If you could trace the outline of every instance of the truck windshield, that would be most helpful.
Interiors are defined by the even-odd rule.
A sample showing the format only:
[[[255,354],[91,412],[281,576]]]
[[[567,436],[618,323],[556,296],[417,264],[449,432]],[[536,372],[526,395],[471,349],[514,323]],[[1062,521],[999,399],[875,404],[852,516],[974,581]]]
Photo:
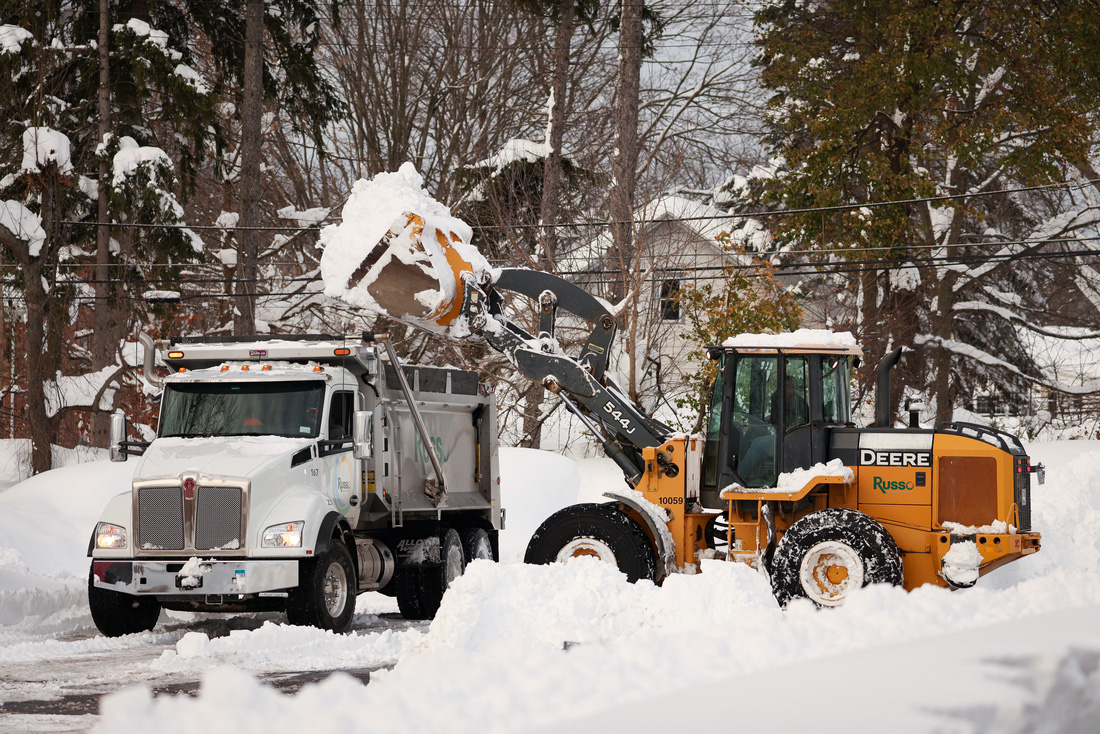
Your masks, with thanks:
[[[317,380],[296,382],[238,382],[180,383],[166,386],[162,404],[159,437],[175,437],[266,435],[311,438],[317,437],[325,385]]]

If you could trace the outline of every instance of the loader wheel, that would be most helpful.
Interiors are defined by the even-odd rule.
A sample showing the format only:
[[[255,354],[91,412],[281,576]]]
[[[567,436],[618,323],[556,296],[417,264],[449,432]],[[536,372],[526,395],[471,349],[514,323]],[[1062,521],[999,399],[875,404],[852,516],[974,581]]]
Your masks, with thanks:
[[[325,555],[300,563],[299,586],[290,593],[286,607],[288,621],[293,625],[311,626],[340,633],[346,632],[354,614],[358,585],[350,554],[342,541],[334,539]]]
[[[395,578],[396,594],[400,612],[407,619],[421,620],[434,618],[441,604],[442,599],[448,588],[465,570],[466,560],[461,539],[455,529],[445,529],[440,536],[440,547],[441,563],[437,566],[423,567],[407,566],[398,570]]]
[[[590,504],[571,505],[555,513],[542,523],[529,542],[524,559],[525,563],[540,564],[563,562],[572,557],[591,556],[616,565],[632,583],[642,579],[656,580],[656,563],[653,548],[643,529],[631,518],[618,510],[611,504]]]
[[[482,528],[467,527],[459,530],[467,565],[474,560],[484,559],[491,561],[495,560],[491,543],[488,533]]]
[[[775,598],[783,607],[794,597],[807,597],[819,607],[833,607],[841,605],[854,590],[872,583],[902,584],[903,574],[900,553],[891,535],[876,521],[863,513],[849,509],[829,508],[803,517],[788,529],[776,547],[771,572],[771,580]]]
[[[90,571],[88,591],[89,606],[93,621],[101,633],[108,637],[117,637],[128,634],[150,631],[156,626],[161,610],[161,604],[154,598],[136,596],[94,586],[94,572]]]

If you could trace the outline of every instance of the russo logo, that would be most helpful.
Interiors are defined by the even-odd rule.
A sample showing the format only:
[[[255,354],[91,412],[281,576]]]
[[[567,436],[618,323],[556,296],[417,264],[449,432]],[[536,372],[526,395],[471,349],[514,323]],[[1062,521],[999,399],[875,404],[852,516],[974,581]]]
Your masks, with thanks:
[[[914,491],[914,486],[913,482],[894,481],[888,481],[884,480],[880,477],[873,477],[873,489],[881,491],[882,493],[893,492],[899,492]]]
[[[344,513],[349,509],[352,492],[353,470],[352,464],[348,454],[344,454],[340,458],[335,468],[333,486],[333,498],[339,512]]]

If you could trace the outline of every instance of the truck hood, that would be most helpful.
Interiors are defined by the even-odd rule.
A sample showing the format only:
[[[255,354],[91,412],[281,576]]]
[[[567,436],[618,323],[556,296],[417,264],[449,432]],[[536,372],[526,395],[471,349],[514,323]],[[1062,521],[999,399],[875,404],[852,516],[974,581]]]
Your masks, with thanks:
[[[272,436],[242,436],[238,437],[156,438],[145,451],[134,474],[135,480],[179,475],[184,472],[199,472],[204,474],[240,477],[251,477],[272,461],[282,463],[289,469],[291,455],[315,443],[315,440]]]

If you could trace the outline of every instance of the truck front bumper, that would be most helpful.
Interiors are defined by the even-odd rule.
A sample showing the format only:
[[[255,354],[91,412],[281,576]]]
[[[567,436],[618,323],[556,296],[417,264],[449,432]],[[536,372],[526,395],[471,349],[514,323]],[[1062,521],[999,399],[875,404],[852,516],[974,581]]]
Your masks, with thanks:
[[[199,598],[215,595],[262,595],[266,593],[283,592],[298,586],[298,563],[297,559],[279,560],[221,560],[207,559],[195,564],[180,560],[93,560],[93,582],[96,587],[139,596],[146,595]]]

